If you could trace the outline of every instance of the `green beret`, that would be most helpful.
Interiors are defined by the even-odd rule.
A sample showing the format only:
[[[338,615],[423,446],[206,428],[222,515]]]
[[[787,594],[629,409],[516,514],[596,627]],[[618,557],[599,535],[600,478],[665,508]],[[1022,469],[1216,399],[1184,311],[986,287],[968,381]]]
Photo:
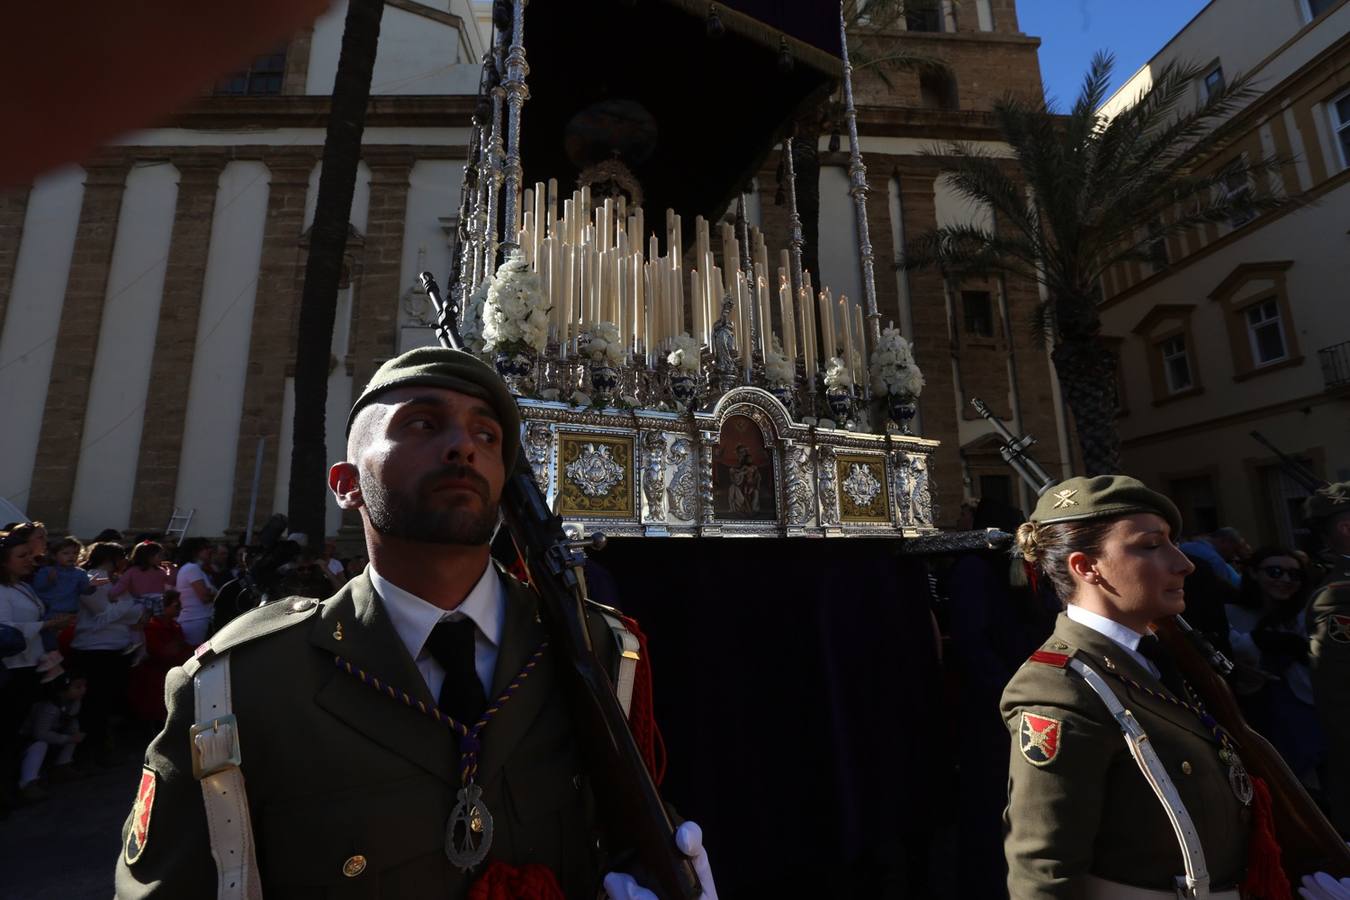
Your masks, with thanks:
[[[1172,539],[1179,539],[1182,522],[1178,509],[1169,498],[1152,490],[1137,479],[1122,475],[1105,475],[1093,477],[1075,477],[1051,486],[1040,498],[1030,520],[1039,524],[1114,518],[1136,513],[1155,513],[1170,524]]]
[[[1306,499],[1303,508],[1305,518],[1312,520],[1328,518],[1341,513],[1350,512],[1350,482],[1340,482],[1327,485],[1319,489]]]
[[[503,458],[509,469],[519,448],[520,418],[515,400],[504,382],[493,368],[468,352],[439,347],[419,347],[387,361],[377,370],[351,408],[346,427],[348,435],[358,412],[386,391],[408,385],[426,385],[444,388],[485,400],[496,413],[503,430]]]

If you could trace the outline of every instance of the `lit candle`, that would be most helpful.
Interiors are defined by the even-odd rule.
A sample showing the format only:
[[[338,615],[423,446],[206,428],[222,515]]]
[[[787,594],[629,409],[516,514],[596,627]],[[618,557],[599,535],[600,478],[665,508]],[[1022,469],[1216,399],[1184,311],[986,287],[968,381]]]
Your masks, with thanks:
[[[757,266],[757,294],[759,314],[759,322],[758,345],[761,356],[767,359],[767,353],[771,346],[771,321],[769,292],[766,278],[763,269]]]

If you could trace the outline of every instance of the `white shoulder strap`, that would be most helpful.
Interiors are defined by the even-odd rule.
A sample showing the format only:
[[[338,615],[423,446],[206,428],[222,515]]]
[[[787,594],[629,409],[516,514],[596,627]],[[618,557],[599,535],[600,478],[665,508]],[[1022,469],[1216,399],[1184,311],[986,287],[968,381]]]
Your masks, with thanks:
[[[1207,866],[1198,834],[1175,786],[1142,727],[1129,710],[1125,708],[1108,684],[1097,672],[1077,658],[1071,658],[1068,664],[1102,700],[1122,730],[1128,748],[1170,820],[1181,849],[1185,871],[1184,884],[1178,884],[1178,895],[1189,900],[1205,900],[1210,896]]]
[[[229,657],[228,653],[216,656],[201,666],[194,678],[195,724],[189,732],[194,774],[200,782],[207,819],[211,848],[218,874],[217,900],[262,900],[262,890],[256,862],[250,816],[242,771],[237,720],[232,712]]]
[[[640,644],[637,638],[623,623],[619,617],[603,610],[602,615],[614,636],[620,652],[615,690],[622,708],[626,717],[630,714],[630,710],[635,681],[637,665],[640,658]]]

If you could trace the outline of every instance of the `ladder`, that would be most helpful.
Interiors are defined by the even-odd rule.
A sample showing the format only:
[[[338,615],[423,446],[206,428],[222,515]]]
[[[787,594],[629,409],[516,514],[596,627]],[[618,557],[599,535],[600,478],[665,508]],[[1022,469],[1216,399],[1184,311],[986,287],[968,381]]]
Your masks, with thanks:
[[[165,529],[165,539],[181,543],[189,527],[196,508],[183,509],[175,506],[168,524]]]

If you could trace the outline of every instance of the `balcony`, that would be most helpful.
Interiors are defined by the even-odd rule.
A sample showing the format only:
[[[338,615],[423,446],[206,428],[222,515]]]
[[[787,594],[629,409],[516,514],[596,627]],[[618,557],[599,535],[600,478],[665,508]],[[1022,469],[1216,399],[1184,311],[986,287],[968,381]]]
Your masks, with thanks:
[[[1323,375],[1326,390],[1337,392],[1350,391],[1350,341],[1345,341],[1319,350],[1318,355]]]

